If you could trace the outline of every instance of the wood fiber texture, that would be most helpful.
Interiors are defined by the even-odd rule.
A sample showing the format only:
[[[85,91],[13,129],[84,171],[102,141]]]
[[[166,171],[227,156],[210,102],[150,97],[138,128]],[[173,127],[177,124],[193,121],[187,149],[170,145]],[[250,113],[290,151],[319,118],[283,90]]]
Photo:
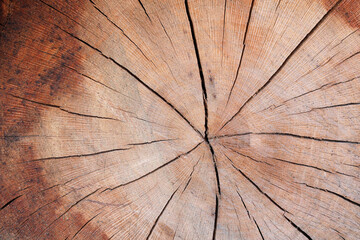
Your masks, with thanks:
[[[0,239],[266,239],[337,239],[360,240],[360,0],[42,0],[0,0]]]

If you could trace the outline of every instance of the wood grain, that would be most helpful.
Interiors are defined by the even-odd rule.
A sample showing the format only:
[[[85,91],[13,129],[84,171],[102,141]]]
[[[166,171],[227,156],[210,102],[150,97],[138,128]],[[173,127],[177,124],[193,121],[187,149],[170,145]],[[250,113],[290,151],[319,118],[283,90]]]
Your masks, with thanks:
[[[160,0],[103,0],[0,0],[0,239],[273,239],[360,239],[360,94],[360,2],[356,0]]]

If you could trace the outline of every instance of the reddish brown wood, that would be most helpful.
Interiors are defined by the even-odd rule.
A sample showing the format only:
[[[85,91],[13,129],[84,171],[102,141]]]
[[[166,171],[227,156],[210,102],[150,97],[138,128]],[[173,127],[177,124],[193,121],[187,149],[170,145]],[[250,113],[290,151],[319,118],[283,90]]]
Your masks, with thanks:
[[[275,0],[128,0],[124,1],[108,0],[55,1],[51,0],[0,0],[0,239],[293,239],[359,239],[360,165],[360,81],[360,2],[356,0],[309,0],[297,1]]]

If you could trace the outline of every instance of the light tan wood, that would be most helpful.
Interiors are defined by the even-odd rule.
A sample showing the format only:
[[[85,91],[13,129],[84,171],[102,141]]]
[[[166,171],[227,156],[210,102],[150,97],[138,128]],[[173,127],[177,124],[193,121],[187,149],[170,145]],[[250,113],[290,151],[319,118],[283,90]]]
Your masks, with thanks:
[[[158,0],[71,0],[1,0],[0,17],[0,239],[294,239],[360,239],[360,104],[360,2],[356,0]]]

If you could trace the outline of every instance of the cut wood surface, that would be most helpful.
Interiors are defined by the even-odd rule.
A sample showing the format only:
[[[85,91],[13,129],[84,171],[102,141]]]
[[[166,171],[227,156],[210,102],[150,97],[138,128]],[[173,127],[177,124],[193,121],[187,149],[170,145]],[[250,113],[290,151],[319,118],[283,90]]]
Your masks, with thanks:
[[[0,239],[266,239],[339,239],[360,240],[360,0],[67,0],[0,0]]]

